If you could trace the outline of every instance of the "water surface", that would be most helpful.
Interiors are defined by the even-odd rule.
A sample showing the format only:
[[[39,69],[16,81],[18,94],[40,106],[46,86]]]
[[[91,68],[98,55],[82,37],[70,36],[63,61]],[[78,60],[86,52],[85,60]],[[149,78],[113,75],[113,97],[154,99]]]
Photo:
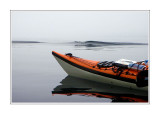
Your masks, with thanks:
[[[52,54],[52,50],[63,54],[67,53],[71,53],[75,56],[81,57],[86,59],[102,61],[108,60],[109,61],[114,61],[122,58],[132,60],[138,61],[148,59],[148,45],[142,44],[137,45],[133,44],[127,45],[128,44],[111,45],[107,45],[103,44],[99,45],[95,44],[89,45],[73,43],[31,43],[33,42],[27,43],[28,42],[23,43],[19,42],[20,43],[12,43],[12,102],[22,103],[25,102],[62,102],[144,102],[148,101],[148,91],[141,91],[109,85],[81,79],[68,76],[55,59]]]

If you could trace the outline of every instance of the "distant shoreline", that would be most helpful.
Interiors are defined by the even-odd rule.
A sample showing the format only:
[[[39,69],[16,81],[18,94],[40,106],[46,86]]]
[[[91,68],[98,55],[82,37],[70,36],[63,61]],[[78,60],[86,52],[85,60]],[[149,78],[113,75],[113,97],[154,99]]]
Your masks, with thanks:
[[[97,45],[101,46],[110,45],[148,45],[148,43],[140,43],[136,42],[138,43],[134,42],[111,42],[97,41],[74,41],[72,42],[56,42],[59,43],[70,43],[77,44],[83,46],[89,45],[89,46],[91,45],[96,46],[94,45],[98,46]],[[47,42],[33,41],[23,41],[13,40],[12,43],[45,43]]]
[[[79,44],[84,44],[84,45],[88,44],[92,44],[105,45],[148,45],[148,43],[141,43],[127,42],[109,42],[95,41],[83,41],[85,42],[78,41],[74,41],[74,43]]]
[[[44,42],[34,41],[12,41],[12,43],[42,43]]]

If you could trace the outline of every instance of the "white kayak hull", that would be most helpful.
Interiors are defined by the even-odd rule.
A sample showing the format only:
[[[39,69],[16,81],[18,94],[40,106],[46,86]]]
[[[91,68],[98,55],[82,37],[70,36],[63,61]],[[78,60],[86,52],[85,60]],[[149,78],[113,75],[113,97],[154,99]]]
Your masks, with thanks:
[[[111,78],[110,78],[96,74],[83,70],[70,64],[55,56],[54,56],[58,62],[62,67],[64,70],[68,75],[80,78],[94,81],[103,83],[110,84],[118,86],[126,87],[131,89],[142,90],[146,90],[146,91],[148,90],[148,86],[146,87],[137,87],[135,83],[126,82],[124,81],[118,80]]]

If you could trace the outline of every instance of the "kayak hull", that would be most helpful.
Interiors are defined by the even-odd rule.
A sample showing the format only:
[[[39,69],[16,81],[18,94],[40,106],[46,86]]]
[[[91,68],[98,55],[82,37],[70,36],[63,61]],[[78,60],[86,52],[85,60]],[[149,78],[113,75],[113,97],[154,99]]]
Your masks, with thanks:
[[[148,90],[148,86],[144,87],[137,87],[135,83],[131,83],[129,82],[123,81],[116,79],[111,78],[104,76],[103,76],[96,74],[93,73],[82,69],[75,66],[71,64],[56,56],[54,56],[58,62],[62,67],[67,74],[71,76],[80,78],[94,81],[108,84],[119,86],[126,87],[131,89],[142,90],[146,90],[146,91]]]

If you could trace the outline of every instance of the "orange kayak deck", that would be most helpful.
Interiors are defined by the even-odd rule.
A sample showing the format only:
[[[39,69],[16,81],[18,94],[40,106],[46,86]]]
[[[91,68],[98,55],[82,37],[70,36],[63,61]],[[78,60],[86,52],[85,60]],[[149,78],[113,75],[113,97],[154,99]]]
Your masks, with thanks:
[[[111,67],[107,68],[100,68],[96,65],[100,62],[98,61],[96,61],[84,59],[78,57],[66,55],[58,53],[59,52],[52,51],[52,54],[62,60],[69,64],[74,66],[76,67],[92,73],[106,77],[107,77],[123,81],[132,83],[136,83],[136,79],[139,72],[139,71],[132,70],[128,69],[123,69],[123,71],[122,72],[118,72],[118,69],[116,68]],[[114,68],[114,72],[113,70]]]

